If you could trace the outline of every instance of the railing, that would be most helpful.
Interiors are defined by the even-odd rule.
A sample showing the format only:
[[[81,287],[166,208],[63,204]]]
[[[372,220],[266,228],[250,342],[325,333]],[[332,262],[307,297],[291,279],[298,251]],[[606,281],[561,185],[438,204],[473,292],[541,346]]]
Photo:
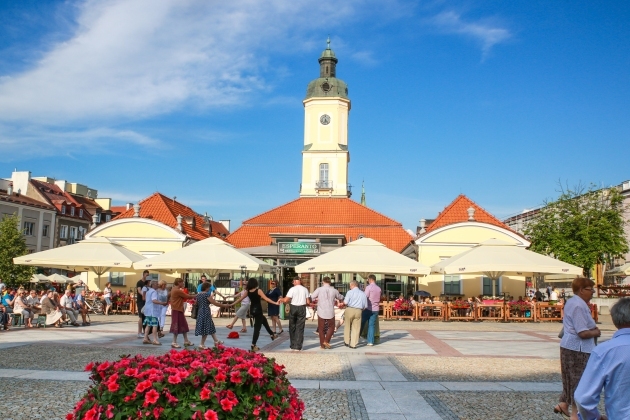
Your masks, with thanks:
[[[316,188],[319,189],[333,189],[333,182],[329,180],[318,180],[320,181],[316,181]]]

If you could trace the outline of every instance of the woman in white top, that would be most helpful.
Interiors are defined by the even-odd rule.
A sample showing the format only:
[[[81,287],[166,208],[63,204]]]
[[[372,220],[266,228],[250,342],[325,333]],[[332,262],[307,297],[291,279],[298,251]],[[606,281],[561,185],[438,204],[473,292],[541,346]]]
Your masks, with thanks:
[[[104,290],[103,298],[105,301],[106,306],[105,311],[105,315],[109,315],[109,311],[112,305],[111,299],[112,295],[111,283],[108,282],[105,287]]]
[[[163,307],[162,305],[159,320],[158,336],[160,338],[165,337],[163,333],[168,305],[168,292],[166,288],[167,284],[165,280],[160,280],[158,284],[157,295],[158,293],[158,300],[163,303],[167,303]]]
[[[158,280],[151,280],[151,287],[146,292],[145,306],[143,308],[145,319],[144,324],[145,326],[145,334],[143,344],[162,345],[158,340],[158,333],[159,319],[161,315],[162,307],[163,307],[169,304],[166,302],[161,302],[159,299],[157,290],[158,286]],[[149,340],[149,336],[150,328],[146,328],[147,326],[152,327],[153,341]]]
[[[549,299],[549,305],[556,305],[558,302],[558,294],[555,287],[552,287]]]
[[[241,279],[241,286],[243,289],[242,291],[232,296],[238,299],[235,303],[240,300],[241,305],[239,309],[237,310],[234,318],[230,324],[226,325],[227,329],[232,329],[237,320],[240,319],[242,320],[242,328],[240,331],[242,334],[247,332],[246,324],[246,320],[247,316],[250,306],[251,302],[248,296],[248,292],[245,287]]]

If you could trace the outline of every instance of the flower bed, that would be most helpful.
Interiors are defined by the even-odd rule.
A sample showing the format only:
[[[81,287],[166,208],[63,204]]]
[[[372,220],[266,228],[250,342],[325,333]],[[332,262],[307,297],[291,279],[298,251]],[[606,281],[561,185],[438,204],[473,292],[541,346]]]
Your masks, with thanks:
[[[194,350],[172,351],[161,356],[123,356],[117,362],[90,363],[85,369],[92,372],[91,378],[94,383],[83,398],[77,403],[72,413],[66,416],[66,420],[85,419],[195,419],[204,420],[227,419],[301,419],[305,407],[294,388],[290,385],[283,367],[261,354],[220,346],[216,348],[198,351]]]

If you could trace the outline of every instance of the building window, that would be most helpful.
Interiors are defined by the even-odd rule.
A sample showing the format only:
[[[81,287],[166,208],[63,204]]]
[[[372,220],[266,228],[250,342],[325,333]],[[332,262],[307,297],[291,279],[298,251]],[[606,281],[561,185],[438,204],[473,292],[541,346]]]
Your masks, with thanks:
[[[67,206],[63,205],[61,207],[61,214],[66,214],[66,207]]]
[[[70,209],[70,215],[73,216],[75,215],[75,209],[76,208],[72,207]]]
[[[461,295],[461,280],[459,275],[444,275],[444,295]]]
[[[66,225],[61,225],[60,228],[60,233],[59,235],[60,239],[67,239],[68,231],[68,226]]]
[[[489,278],[484,276],[483,279],[483,288],[482,292],[484,296],[499,296],[500,294],[500,287],[501,279],[496,280],[494,294],[492,291],[492,280]]]
[[[48,237],[49,233],[49,225],[45,224],[43,227],[42,234],[43,237]]]
[[[101,221],[101,213],[96,213],[96,223],[100,223]]]
[[[111,215],[107,214],[105,217],[106,222],[109,222],[111,219]]]
[[[84,211],[82,210],[84,209],[79,209],[79,217],[82,218],[83,218]]]
[[[79,240],[83,240],[85,237],[86,229],[82,227],[79,227],[78,230],[78,235],[77,239]]]
[[[34,236],[35,227],[35,223],[31,222],[24,222],[24,225],[23,232],[25,236]]]
[[[320,173],[320,181],[325,182],[327,182],[328,181],[329,169],[328,163],[321,163],[319,167]]]
[[[72,239],[76,239],[77,237],[77,227],[73,227],[75,226],[71,227],[70,228],[70,238]]]
[[[124,286],[125,284],[125,273],[111,272],[109,274],[109,281],[112,285],[119,286]]]

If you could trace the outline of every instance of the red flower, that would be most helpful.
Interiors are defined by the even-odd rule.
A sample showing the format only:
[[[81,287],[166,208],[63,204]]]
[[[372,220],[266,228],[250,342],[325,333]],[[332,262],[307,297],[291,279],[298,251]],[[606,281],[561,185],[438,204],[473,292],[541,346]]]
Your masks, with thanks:
[[[218,414],[213,410],[210,409],[205,412],[204,417],[205,420],[218,420]]]
[[[215,380],[218,382],[225,382],[227,378],[226,375],[221,372],[215,376]]]
[[[138,384],[135,389],[136,391],[141,393],[145,391],[150,388],[152,384],[151,381],[147,380],[146,380],[139,383]]]
[[[261,370],[252,366],[248,370],[248,374],[252,377],[258,379],[262,378],[263,376]]]
[[[172,375],[168,377],[168,382],[171,384],[178,384],[182,382],[181,377],[177,375]]]
[[[206,400],[210,398],[211,397],[211,393],[210,390],[204,387],[201,391],[200,396],[201,400]]]
[[[242,381],[240,374],[240,372],[236,371],[232,371],[230,375],[230,380],[231,382],[236,384],[240,384]]]
[[[271,390],[268,390],[266,394],[268,398],[272,398],[274,394],[273,393]]]
[[[153,409],[153,416],[156,418],[154,419],[159,419],[161,414],[162,413],[164,409],[161,407],[157,407]]]
[[[96,406],[93,406],[91,409],[86,412],[84,419],[89,420],[97,420],[100,415],[99,414],[96,409]]]
[[[115,382],[110,382],[112,383],[108,383],[108,390],[111,392],[115,392],[119,390],[119,384]]]
[[[159,398],[159,393],[154,389],[149,390],[145,395],[145,401],[144,406],[155,404]]]
[[[224,411],[232,411],[233,407],[237,405],[238,401],[234,399],[223,398],[220,402],[221,406]]]
[[[124,375],[131,377],[135,377],[138,373],[138,369],[136,368],[128,368],[124,371]]]
[[[66,415],[66,420],[74,420],[74,415],[71,413],[70,413]]]
[[[91,371],[95,365],[95,363],[94,362],[90,362],[87,366],[86,364],[85,371]]]
[[[114,417],[114,412],[113,414],[114,406],[110,404],[108,404],[106,414],[107,418],[110,419]]]

